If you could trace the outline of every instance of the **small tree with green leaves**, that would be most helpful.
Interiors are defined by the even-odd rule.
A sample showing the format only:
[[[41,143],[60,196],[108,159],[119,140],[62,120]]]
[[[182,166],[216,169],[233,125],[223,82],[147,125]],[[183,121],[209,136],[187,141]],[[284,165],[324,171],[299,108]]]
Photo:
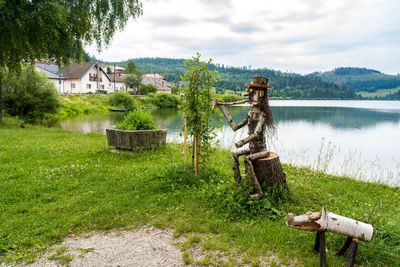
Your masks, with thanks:
[[[220,80],[216,70],[210,70],[209,67],[213,59],[210,59],[206,62],[199,61],[201,56],[198,52],[197,55],[190,59],[184,62],[186,72],[182,79],[183,85],[180,91],[182,95],[182,102],[179,108],[187,118],[188,133],[193,137],[193,163],[196,175],[199,171],[199,158],[201,154],[202,165],[207,162],[210,149],[210,142],[215,136],[213,130],[217,127],[215,117],[213,116],[212,103],[213,94],[212,91],[213,85]]]
[[[126,66],[125,71],[126,74],[138,74],[139,72],[139,71],[134,61],[132,60],[134,59],[129,59]]]
[[[126,86],[128,88],[137,89],[141,85],[142,77],[140,74],[136,73],[132,73],[127,75],[126,75],[123,80],[123,82]]]

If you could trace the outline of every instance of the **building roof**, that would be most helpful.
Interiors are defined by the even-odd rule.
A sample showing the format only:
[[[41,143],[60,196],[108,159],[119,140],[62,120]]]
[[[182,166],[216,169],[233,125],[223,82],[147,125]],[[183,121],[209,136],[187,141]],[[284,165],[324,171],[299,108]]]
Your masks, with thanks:
[[[78,79],[82,78],[85,74],[93,68],[98,66],[98,63],[94,62],[84,62],[82,63],[72,63],[67,67],[60,69],[57,74],[67,79]],[[99,69],[104,73],[109,80],[111,80],[111,79],[100,65],[99,64]]]
[[[78,64],[76,63],[71,63],[69,67],[66,67],[59,70],[58,74],[68,79],[79,79],[87,73],[96,63],[94,62],[85,62],[83,63]]]
[[[161,79],[166,80],[166,78],[159,74],[155,73],[153,74],[144,74],[143,77],[157,79]]]
[[[42,69],[52,73],[57,74],[58,70],[59,72],[59,67],[57,65],[49,63],[37,62],[39,63],[35,63],[36,66],[41,68]]]
[[[58,75],[57,74],[47,70],[47,69],[41,67],[40,64],[36,64],[36,68],[41,72],[45,73],[48,79],[64,79],[64,78]]]
[[[114,75],[115,77],[115,81],[118,82],[123,82],[124,75],[122,75],[119,73],[118,72],[116,76],[115,73],[111,73],[113,74],[109,74],[109,76],[111,80],[111,82],[114,82]]]

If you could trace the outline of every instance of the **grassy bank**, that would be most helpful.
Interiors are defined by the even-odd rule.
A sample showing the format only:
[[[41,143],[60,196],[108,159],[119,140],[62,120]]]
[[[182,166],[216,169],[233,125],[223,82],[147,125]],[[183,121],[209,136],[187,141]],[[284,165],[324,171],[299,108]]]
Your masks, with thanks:
[[[182,147],[172,143],[158,150],[115,154],[110,152],[103,134],[77,134],[58,129],[27,125],[25,129],[20,128],[17,121],[6,117],[4,125],[0,125],[0,261],[31,261],[48,247],[60,241],[68,235],[117,228],[133,228],[146,224],[174,229],[176,236],[187,236],[189,240],[181,246],[186,263],[194,263],[189,248],[200,247],[207,256],[198,264],[235,265],[243,263],[259,264],[263,257],[273,256],[276,262],[287,264],[293,263],[297,266],[319,266],[319,256],[311,252],[315,236],[311,233],[290,229],[285,226],[286,212],[301,214],[309,210],[318,211],[324,205],[332,212],[364,221],[368,220],[377,228],[374,240],[368,244],[360,242],[356,263],[365,266],[396,266],[400,260],[400,189],[378,184],[366,183],[316,172],[303,168],[284,166],[291,191],[290,196],[281,192],[270,192],[269,197],[256,201],[250,201],[233,183],[229,151],[218,150],[213,154],[211,168],[198,178],[182,170]],[[327,233],[327,261],[330,266],[344,266],[346,259],[334,256],[335,250],[344,242],[345,237]],[[220,257],[213,256],[217,250]]]
[[[109,112],[108,109],[112,107],[108,103],[108,95],[97,94],[95,95],[70,95],[60,96],[61,106],[59,112],[59,118],[72,117],[97,113],[105,113]]]

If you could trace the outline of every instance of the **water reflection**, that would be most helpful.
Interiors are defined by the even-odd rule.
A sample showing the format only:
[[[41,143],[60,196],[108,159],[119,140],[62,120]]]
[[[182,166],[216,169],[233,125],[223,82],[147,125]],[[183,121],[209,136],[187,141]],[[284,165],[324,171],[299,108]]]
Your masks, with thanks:
[[[333,107],[327,106],[331,101],[295,101],[301,106],[289,106],[290,101],[271,101],[273,115],[278,129],[278,135],[268,144],[271,150],[278,152],[283,162],[311,166],[331,173],[376,181],[381,181],[391,185],[400,185],[400,160],[399,156],[400,146],[398,139],[400,135],[400,101],[391,101],[386,110],[384,105],[388,102],[378,101],[370,103],[360,101],[333,101]],[[88,132],[94,132],[105,133],[105,128],[114,128],[115,124],[123,120],[125,113],[112,113],[105,115],[92,115],[70,119],[60,122],[60,127],[66,130],[83,133]],[[182,141],[180,134],[184,118],[176,110],[151,110],[158,127],[168,129],[167,141]],[[221,128],[217,130],[217,139],[222,147],[233,149],[233,144],[248,135],[246,126],[235,133],[225,121]],[[229,107],[229,111],[236,122],[243,120],[251,107],[247,106]]]

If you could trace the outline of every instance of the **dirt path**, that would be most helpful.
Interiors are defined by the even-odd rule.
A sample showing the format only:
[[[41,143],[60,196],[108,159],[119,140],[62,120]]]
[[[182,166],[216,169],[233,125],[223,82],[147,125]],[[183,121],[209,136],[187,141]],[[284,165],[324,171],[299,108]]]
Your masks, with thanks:
[[[183,266],[182,254],[178,247],[172,244],[176,241],[172,235],[172,231],[159,229],[152,227],[144,227],[133,231],[113,231],[106,234],[96,233],[88,237],[75,237],[65,239],[63,243],[52,248],[44,255],[35,262],[26,266],[58,266],[68,264],[71,266],[152,266]]]

